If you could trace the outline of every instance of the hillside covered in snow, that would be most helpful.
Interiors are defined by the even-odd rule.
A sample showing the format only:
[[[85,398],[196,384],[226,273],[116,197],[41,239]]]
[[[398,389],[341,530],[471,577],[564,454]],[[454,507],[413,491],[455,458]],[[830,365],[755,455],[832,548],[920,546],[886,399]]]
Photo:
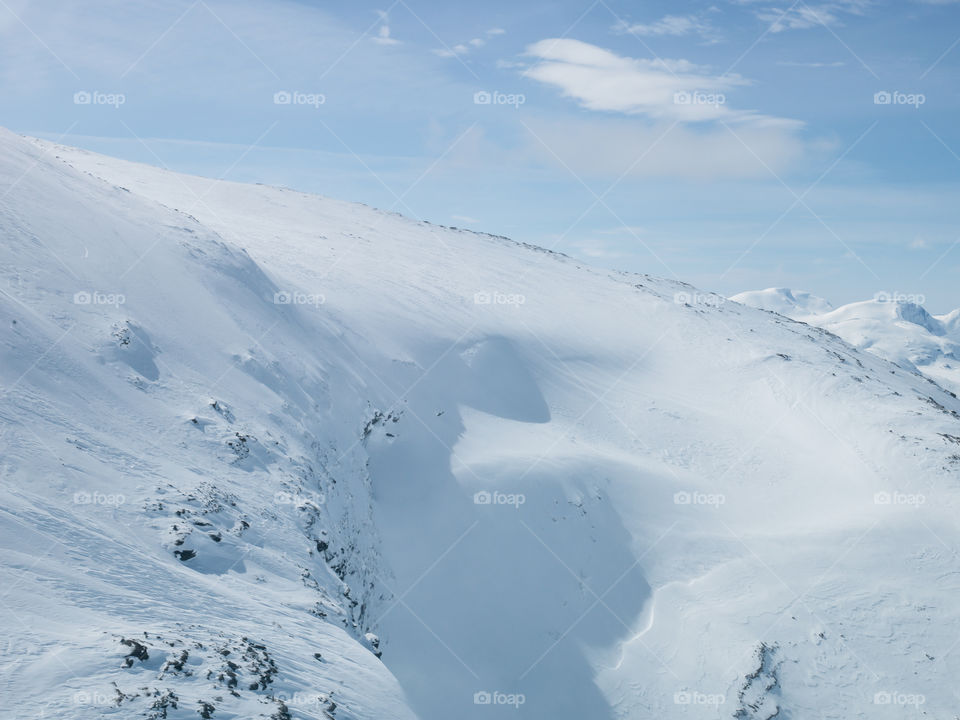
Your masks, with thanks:
[[[593,269],[543,249],[288,190],[186,176],[0,132],[0,615],[4,637],[0,697],[10,717],[446,719],[845,718],[955,717],[960,669],[960,569],[956,557],[960,464],[960,401],[945,388],[823,330],[662,279]]]
[[[923,298],[899,293],[878,293],[872,300],[853,303],[836,308],[826,301],[808,293],[782,288],[771,288],[763,291],[750,291],[733,296],[733,300],[754,307],[777,313],[804,323],[823,328],[839,336],[857,348],[868,351],[933,379],[951,391],[960,392],[960,308],[939,316],[931,315],[923,306]]]

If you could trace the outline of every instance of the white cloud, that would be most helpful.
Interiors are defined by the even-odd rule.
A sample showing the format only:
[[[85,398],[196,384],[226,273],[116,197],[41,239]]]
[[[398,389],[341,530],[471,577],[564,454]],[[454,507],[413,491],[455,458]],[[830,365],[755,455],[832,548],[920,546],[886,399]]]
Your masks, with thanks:
[[[469,47],[463,44],[458,44],[450,48],[441,48],[433,49],[431,52],[440,57],[449,58],[465,55],[469,52]]]
[[[642,36],[678,36],[697,35],[710,42],[716,42],[720,39],[717,31],[707,22],[694,15],[667,15],[656,21],[648,24],[641,23],[631,24],[621,21],[613,27],[614,31]]]
[[[763,22],[769,24],[770,31],[775,33],[797,29],[808,29],[813,27],[842,25],[841,15],[862,15],[871,4],[871,0],[836,0],[815,4],[809,4],[801,1],[785,7],[761,7],[754,10],[755,16]],[[754,5],[759,0],[738,0],[741,5]]]
[[[587,109],[646,116],[655,119],[672,119],[691,122],[712,120],[745,121],[767,124],[798,124],[793,122],[732,109],[727,103],[726,93],[748,82],[739,75],[712,76],[704,69],[685,60],[650,60],[625,57],[591,44],[571,39],[546,39],[529,46],[525,54],[538,60],[524,71],[523,75],[560,89],[564,96],[574,98]]]
[[[487,44],[487,40],[482,37],[475,37],[467,41],[455,44],[451,47],[438,48],[431,51],[439,57],[450,58],[466,55],[474,49],[479,49]],[[504,34],[505,30],[498,28],[491,28],[484,33],[487,37],[491,38],[495,36]]]
[[[389,25],[384,24],[379,28],[377,36],[373,36],[373,40],[379,44],[384,45],[394,45],[399,43],[399,41],[391,37],[391,33]]]

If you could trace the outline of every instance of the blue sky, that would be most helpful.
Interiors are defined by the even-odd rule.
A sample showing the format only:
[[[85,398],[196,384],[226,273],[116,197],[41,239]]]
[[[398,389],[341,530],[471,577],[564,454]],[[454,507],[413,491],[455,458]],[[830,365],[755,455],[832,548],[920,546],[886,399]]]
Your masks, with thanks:
[[[563,251],[597,265],[678,278],[724,294],[777,285],[806,289],[839,303],[895,292],[924,295],[933,313],[960,307],[960,128],[959,124],[960,2],[911,0],[735,1],[714,3],[575,1],[455,3],[420,0],[340,3],[247,0],[42,2],[0,0],[0,123],[10,129],[186,172],[282,185],[387,208],[424,220],[496,233]]]

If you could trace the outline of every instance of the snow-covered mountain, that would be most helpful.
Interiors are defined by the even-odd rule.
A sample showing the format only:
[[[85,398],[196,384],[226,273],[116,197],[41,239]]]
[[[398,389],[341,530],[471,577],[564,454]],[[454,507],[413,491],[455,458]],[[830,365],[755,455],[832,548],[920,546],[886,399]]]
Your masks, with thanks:
[[[823,328],[839,336],[857,348],[869,351],[908,369],[920,372],[955,392],[960,392],[960,308],[941,316],[931,315],[922,305],[922,298],[892,293],[880,293],[872,300],[852,303],[834,309],[827,301],[807,293],[781,288],[772,288],[762,291],[752,291],[733,296],[732,300],[754,307],[777,313],[805,323]]]
[[[10,717],[287,718],[755,718],[952,717],[957,708],[960,625],[956,552],[960,459],[960,401],[942,388],[821,330],[661,279],[596,270],[542,249],[292,191],[184,176],[0,132],[0,441],[3,659],[0,692]]]
[[[793,318],[803,316],[823,314],[834,310],[833,306],[826,300],[805,291],[796,291],[786,288],[771,288],[761,291],[750,291],[735,295],[731,299],[744,304]]]

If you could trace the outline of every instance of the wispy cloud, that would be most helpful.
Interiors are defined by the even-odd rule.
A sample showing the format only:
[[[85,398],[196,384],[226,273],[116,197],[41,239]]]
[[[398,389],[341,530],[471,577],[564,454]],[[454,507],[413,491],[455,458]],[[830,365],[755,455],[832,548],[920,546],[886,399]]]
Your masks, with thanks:
[[[492,38],[499,35],[505,34],[506,30],[496,27],[487,30],[482,36],[475,37],[465,42],[458,43],[450,47],[438,48],[431,51],[439,57],[449,58],[466,55],[473,50],[481,48],[487,44],[488,38]]]
[[[713,76],[706,69],[684,60],[653,60],[625,57],[591,44],[573,39],[546,39],[530,45],[524,54],[538,61],[523,71],[524,76],[558,88],[565,96],[575,99],[584,107],[593,110],[647,116],[651,118],[684,121],[726,120],[771,123],[793,123],[787,121],[736,110],[727,105],[725,93],[749,82],[737,74]]]
[[[872,0],[833,0],[826,2],[811,4],[802,1],[780,7],[767,5],[765,0],[737,0],[738,4],[755,6],[754,15],[763,22],[769,24],[770,32],[777,33],[789,30],[799,30],[825,26],[836,26],[843,25],[842,16],[847,15],[862,16],[872,4]]]
[[[376,36],[372,38],[376,43],[383,45],[394,45],[399,44],[400,41],[391,36],[391,30],[389,24],[389,18],[387,12],[380,10],[377,11],[382,23],[379,28]]]
[[[719,32],[707,21],[696,15],[667,15],[649,24],[641,23],[629,23],[621,21],[614,25],[613,30],[619,33],[650,37],[661,36],[672,36],[676,37],[692,35],[696,35],[709,42],[718,42],[720,38]]]

